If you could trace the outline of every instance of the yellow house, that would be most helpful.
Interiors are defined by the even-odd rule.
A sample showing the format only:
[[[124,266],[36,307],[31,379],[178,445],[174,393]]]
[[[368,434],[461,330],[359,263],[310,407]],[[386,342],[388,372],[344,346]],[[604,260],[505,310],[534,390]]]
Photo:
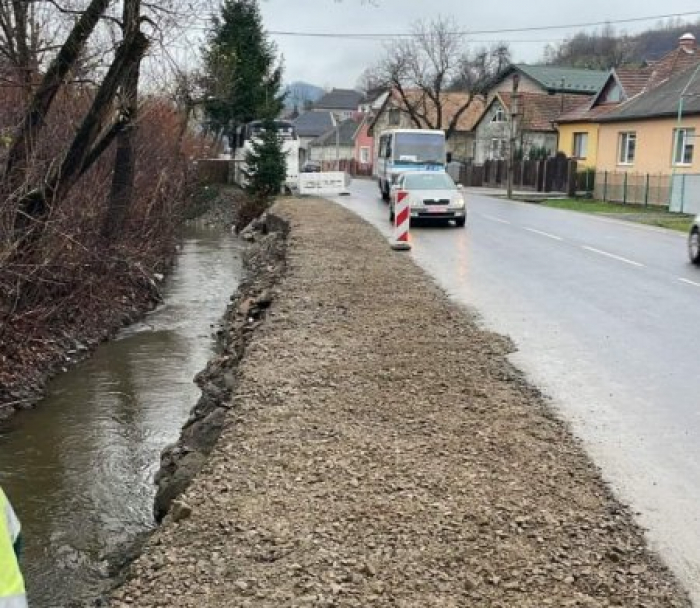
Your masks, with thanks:
[[[609,172],[666,175],[700,172],[700,158],[696,146],[697,136],[700,132],[700,68],[691,67],[669,79],[664,83],[638,96],[599,118],[597,170]],[[683,107],[679,118],[679,106],[683,95]]]
[[[559,117],[557,121],[557,127],[559,134],[559,152],[577,160],[580,167],[593,169],[597,167],[599,140],[599,128],[598,119],[642,91],[652,72],[651,68],[620,68],[611,70],[604,85],[594,97],[589,105],[580,107]]]
[[[601,126],[609,116],[615,116],[617,108],[635,107],[638,97],[646,98],[656,88],[666,84],[676,75],[692,69],[700,62],[700,58],[695,37],[691,34],[685,34],[680,37],[678,46],[658,60],[641,67],[622,67],[611,70],[605,83],[594,97],[588,107],[582,107],[558,117],[557,124],[559,135],[559,151],[570,157],[577,159],[582,167],[606,171],[612,170],[610,161],[615,157],[616,152],[611,152],[609,129]],[[620,170],[627,170],[630,164],[620,164]],[[657,103],[653,97],[651,103]],[[664,145],[669,142],[658,142]],[[637,170],[643,167],[639,164]],[[656,172],[660,168],[655,166]]]

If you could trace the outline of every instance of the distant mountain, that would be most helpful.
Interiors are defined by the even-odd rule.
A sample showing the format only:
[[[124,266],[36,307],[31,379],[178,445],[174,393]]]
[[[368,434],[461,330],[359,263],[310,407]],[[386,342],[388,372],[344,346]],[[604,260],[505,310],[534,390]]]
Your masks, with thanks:
[[[291,108],[297,106],[300,111],[304,109],[305,104],[314,102],[320,98],[325,92],[323,88],[304,82],[298,81],[292,83],[286,87],[287,95],[285,102],[286,107]]]

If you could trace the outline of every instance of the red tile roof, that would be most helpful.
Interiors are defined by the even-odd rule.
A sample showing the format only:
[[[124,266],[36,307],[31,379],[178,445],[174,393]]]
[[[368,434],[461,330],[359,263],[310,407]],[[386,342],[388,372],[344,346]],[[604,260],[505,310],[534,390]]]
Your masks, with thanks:
[[[700,62],[700,50],[696,48],[693,52],[679,47],[669,53],[656,62],[651,62],[649,66],[652,72],[644,90],[650,90],[665,81],[673,75],[692,67]]]
[[[635,96],[645,89],[652,73],[652,68],[646,67],[620,66],[614,70],[616,75],[628,98]]]
[[[590,98],[583,98],[579,95],[553,95],[537,93],[520,93],[518,111],[521,117],[521,129],[533,131],[555,131],[554,124],[562,114],[583,108],[587,109],[590,103]],[[512,93],[499,93],[499,98],[509,113],[511,109]]]

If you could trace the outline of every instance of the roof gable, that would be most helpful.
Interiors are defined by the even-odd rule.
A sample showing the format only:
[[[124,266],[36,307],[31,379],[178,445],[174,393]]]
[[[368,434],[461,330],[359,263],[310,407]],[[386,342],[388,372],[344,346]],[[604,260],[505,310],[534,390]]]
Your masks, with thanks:
[[[600,122],[607,122],[677,116],[681,94],[685,91],[683,110],[684,115],[695,114],[700,114],[700,69],[692,67],[670,78],[665,82],[640,94],[607,113],[600,118]]]
[[[468,103],[468,105],[458,118],[455,130],[462,132],[472,131],[476,125],[484,109],[485,103],[482,97],[463,92],[443,92],[440,97],[440,104],[442,112],[442,130],[448,129],[456,114]],[[437,106],[423,91],[416,89],[404,91],[406,102],[397,91],[393,91],[375,117],[373,125],[383,113],[392,108],[398,109],[405,115],[411,115],[407,107],[411,106],[424,124],[419,128],[428,128],[437,123]]]
[[[359,122],[353,119],[348,119],[340,122],[336,133],[336,128],[331,128],[312,141],[310,145],[318,146],[335,145],[337,140],[338,145],[354,145],[355,135],[358,129]]]
[[[355,90],[349,89],[333,89],[325,94],[314,103],[314,107],[319,109],[338,110],[357,110],[364,98],[363,94]]]
[[[333,119],[329,111],[317,110],[312,110],[301,115],[294,121],[294,125],[297,131],[298,137],[318,137],[324,133],[333,126]]]
[[[593,94],[599,91],[607,79],[608,72],[604,71],[541,65],[515,64],[511,69],[519,71],[538,83],[546,91],[576,94]]]
[[[520,118],[520,129],[526,131],[554,132],[556,129],[555,125],[561,115],[582,108],[587,109],[590,104],[590,99],[571,94],[552,95],[545,93],[518,93],[518,110]],[[510,120],[513,94],[509,93],[499,92],[490,102],[480,118],[479,123],[488,115],[492,106],[497,103],[505,109],[508,120]]]

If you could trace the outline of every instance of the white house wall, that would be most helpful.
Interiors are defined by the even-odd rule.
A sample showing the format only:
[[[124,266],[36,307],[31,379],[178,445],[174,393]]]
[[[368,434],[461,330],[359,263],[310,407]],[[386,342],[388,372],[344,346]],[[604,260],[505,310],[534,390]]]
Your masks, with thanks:
[[[490,106],[485,115],[477,125],[475,135],[476,135],[474,160],[476,164],[481,164],[487,160],[491,159],[492,141],[496,139],[507,141],[504,148],[507,152],[507,145],[510,135],[510,123],[507,118],[506,121],[494,123],[493,119],[499,109],[503,109],[502,105],[497,101]]]

